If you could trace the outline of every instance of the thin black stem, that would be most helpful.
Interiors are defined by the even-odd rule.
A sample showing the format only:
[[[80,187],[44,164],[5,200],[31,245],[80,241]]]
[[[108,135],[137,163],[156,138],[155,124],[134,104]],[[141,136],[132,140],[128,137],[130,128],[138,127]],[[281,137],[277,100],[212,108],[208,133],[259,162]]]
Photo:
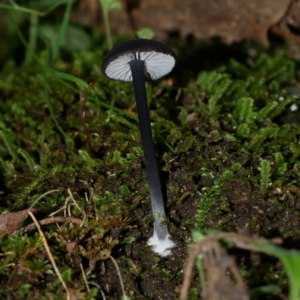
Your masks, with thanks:
[[[162,191],[157,163],[155,153],[151,130],[149,113],[146,94],[144,72],[144,62],[140,60],[133,60],[130,64],[130,66],[132,73],[134,88],[137,106],[142,142],[144,153],[146,168],[148,175],[149,186],[152,210],[154,217],[154,231],[156,232],[159,239],[163,240],[167,238],[168,232],[166,225],[160,225],[163,220],[162,215],[165,214]]]

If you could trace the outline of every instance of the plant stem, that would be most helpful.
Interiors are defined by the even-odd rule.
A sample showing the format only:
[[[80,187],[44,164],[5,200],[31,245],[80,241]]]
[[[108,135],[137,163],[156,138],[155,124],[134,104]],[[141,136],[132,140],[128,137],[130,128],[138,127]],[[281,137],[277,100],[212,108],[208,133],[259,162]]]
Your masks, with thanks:
[[[112,46],[112,41],[110,28],[108,16],[109,14],[109,8],[108,10],[107,5],[104,0],[99,0],[102,10],[103,14],[103,18],[105,27],[106,35],[108,46],[109,49],[111,49],[113,45]]]
[[[36,50],[37,37],[38,33],[39,16],[32,14],[29,17],[30,22],[29,35],[29,46],[34,53]],[[31,54],[27,49],[25,59],[26,62],[31,62],[32,60],[32,56]]]

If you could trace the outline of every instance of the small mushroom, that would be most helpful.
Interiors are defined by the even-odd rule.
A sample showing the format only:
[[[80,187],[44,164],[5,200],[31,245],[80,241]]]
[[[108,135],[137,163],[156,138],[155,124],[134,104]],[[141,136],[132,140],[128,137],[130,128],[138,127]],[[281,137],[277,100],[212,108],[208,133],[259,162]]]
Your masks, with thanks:
[[[170,240],[167,225],[163,224],[165,212],[161,185],[152,136],[149,113],[146,94],[145,81],[156,80],[171,72],[175,64],[175,54],[169,47],[156,41],[144,39],[137,39],[128,41],[120,44],[111,49],[105,57],[102,66],[102,72],[109,78],[126,82],[133,82],[139,119],[140,128],[146,168],[148,176],[152,211],[154,218],[154,231],[153,236],[149,239],[148,244],[152,246],[153,251],[162,256],[168,256],[171,252],[171,248],[175,246],[174,242]]]

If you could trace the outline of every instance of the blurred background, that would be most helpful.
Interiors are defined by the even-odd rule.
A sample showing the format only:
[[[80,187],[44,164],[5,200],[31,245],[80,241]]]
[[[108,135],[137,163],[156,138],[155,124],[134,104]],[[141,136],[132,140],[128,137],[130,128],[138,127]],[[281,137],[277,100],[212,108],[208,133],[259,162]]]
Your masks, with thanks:
[[[89,50],[99,45],[99,39],[105,35],[105,18],[102,10],[106,10],[109,15],[109,27],[113,34],[134,36],[138,30],[149,27],[154,33],[157,40],[165,42],[175,38],[184,45],[189,46],[195,40],[210,40],[216,38],[226,45],[231,45],[247,39],[256,41],[263,45],[269,45],[274,41],[290,40],[295,44],[300,43],[300,1],[290,0],[252,0],[248,1],[242,0],[170,0],[166,1],[154,0],[83,0],[77,1],[39,0],[1,1],[0,2],[0,67],[6,61],[13,56],[18,64],[26,57],[26,52],[11,23],[17,24],[24,36],[30,41],[33,51],[37,46],[41,48],[56,34],[65,14],[65,5],[71,2],[68,28],[60,47],[65,51]],[[289,52],[295,59],[300,59],[298,47],[290,47]]]

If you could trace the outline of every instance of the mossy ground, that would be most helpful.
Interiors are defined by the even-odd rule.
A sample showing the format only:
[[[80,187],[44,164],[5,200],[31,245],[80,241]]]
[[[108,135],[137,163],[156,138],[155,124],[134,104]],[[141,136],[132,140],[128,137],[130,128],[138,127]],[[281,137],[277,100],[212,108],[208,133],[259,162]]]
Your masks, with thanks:
[[[93,82],[96,96],[91,93],[87,99],[86,120],[82,118],[80,96],[49,74],[45,74],[36,63],[24,64],[16,68],[12,62],[6,62],[1,74],[0,98],[1,213],[27,209],[34,204],[37,218],[42,219],[62,207],[71,193],[81,209],[87,214],[82,236],[69,224],[61,225],[66,234],[58,231],[55,225],[43,226],[52,252],[68,286],[82,295],[83,299],[93,298],[94,289],[88,294],[85,290],[79,263],[87,270],[93,257],[66,250],[66,245],[72,241],[86,249],[95,250],[94,257],[107,251],[116,259],[123,277],[126,293],[133,299],[177,299],[180,292],[188,245],[191,241],[190,230],[197,228],[227,231],[247,230],[249,234],[256,234],[267,238],[282,237],[284,248],[299,248],[299,242],[300,152],[299,141],[300,133],[299,110],[291,110],[298,101],[298,88],[297,63],[278,50],[265,49],[249,42],[229,47],[218,44],[186,46],[173,40],[173,46],[179,57],[175,71],[169,78],[147,85],[147,90],[154,138],[166,201],[170,232],[177,246],[169,258],[158,258],[146,244],[152,233],[152,220],[148,187],[132,85],[109,80],[101,74],[100,67],[106,49],[76,53],[66,60],[58,59],[53,68],[69,74],[74,69],[86,83]],[[31,231],[25,235],[1,239],[1,298],[6,299],[62,299],[64,291],[53,272],[37,232]],[[280,262],[273,258],[241,251],[232,251],[236,256],[248,288],[277,283],[283,290],[277,295],[263,295],[261,299],[285,299],[288,289],[286,276]],[[99,285],[109,299],[119,299],[122,293],[116,270],[111,260],[101,256],[87,279]],[[48,98],[55,117],[65,134],[59,130],[50,114]],[[82,218],[82,212],[72,207],[72,216]],[[55,189],[60,191],[51,193],[36,201],[42,194]],[[198,287],[198,279],[195,274],[192,287]],[[206,57],[202,57],[203,49],[210,49]],[[99,237],[97,241],[91,239],[96,233]],[[191,66],[191,59],[197,57]],[[40,53],[41,60],[46,55]],[[56,239],[54,232],[61,237]]]

